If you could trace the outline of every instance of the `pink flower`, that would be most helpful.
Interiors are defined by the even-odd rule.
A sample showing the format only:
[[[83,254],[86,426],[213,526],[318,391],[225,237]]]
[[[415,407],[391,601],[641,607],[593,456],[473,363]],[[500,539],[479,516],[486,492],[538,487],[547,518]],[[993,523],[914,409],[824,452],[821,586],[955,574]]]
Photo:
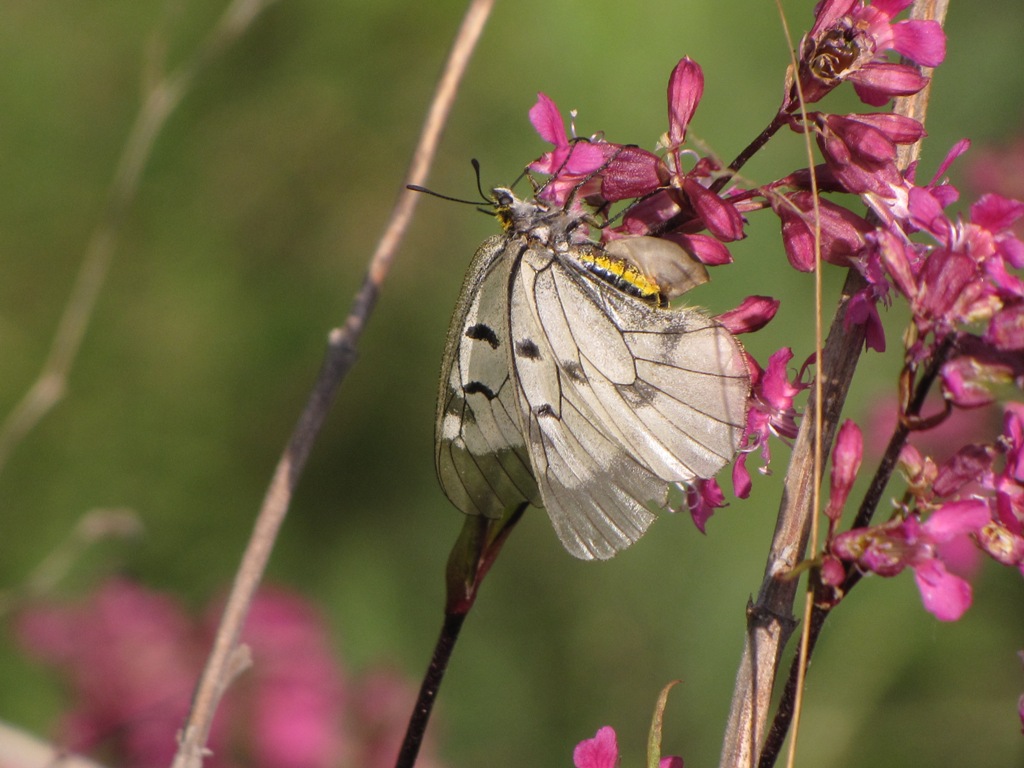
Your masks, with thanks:
[[[893,96],[914,94],[923,88],[927,80],[911,66],[887,62],[885,54],[891,50],[926,67],[936,67],[945,57],[945,37],[940,25],[934,21],[906,20],[893,23],[892,18],[907,7],[911,0],[876,0],[870,5],[860,0],[825,0],[817,5],[815,24],[801,43],[799,74],[803,96],[808,103],[817,101],[845,80],[852,82],[861,100],[874,106],[882,106]],[[796,86],[791,89],[785,108],[793,109],[797,103]]]
[[[617,739],[614,729],[609,726],[604,726],[598,730],[594,737],[581,742],[574,748],[573,759],[575,768],[617,768],[619,761]],[[659,768],[684,768],[683,759],[676,756],[667,756],[660,759]]]
[[[529,119],[543,139],[555,145],[554,150],[543,155],[528,167],[532,170],[552,176],[582,178],[596,171],[604,162],[604,155],[597,146],[587,141],[569,141],[561,115],[554,101],[544,93],[537,93],[537,102],[529,111]]]
[[[60,743],[72,751],[90,751],[102,744],[109,745],[121,764],[134,768],[168,766],[178,746],[174,737],[188,711],[189,700],[202,659],[203,648],[183,607],[169,596],[153,594],[125,580],[115,579],[102,586],[89,600],[79,605],[39,607],[23,612],[18,623],[18,638],[27,651],[42,661],[59,667],[68,674],[77,702],[60,727]],[[211,737],[211,748],[218,753],[226,732],[220,726]]]
[[[817,128],[817,142],[828,166],[839,183],[850,193],[857,194],[871,192],[884,197],[894,197],[894,190],[904,187],[903,176],[896,165],[896,146],[904,144],[912,144],[924,134],[923,126],[917,120],[893,114],[858,114],[844,115],[814,113],[809,116]]]
[[[913,570],[925,609],[943,621],[954,621],[960,618],[969,606],[972,598],[970,584],[947,570],[940,556],[939,545],[965,535],[978,533],[991,519],[988,507],[983,501],[952,501],[940,507],[922,524],[915,514],[903,520],[895,520],[870,528],[856,529],[836,535],[832,543],[832,553],[841,559],[855,562],[862,568],[884,576],[895,576],[909,566]]]
[[[829,502],[825,512],[834,525],[839,519],[860,467],[863,451],[863,438],[859,427],[851,420],[846,420],[839,429],[832,455],[832,466],[830,479],[831,491]]]
[[[604,726],[598,730],[593,738],[581,742],[574,748],[573,759],[575,768],[616,768],[618,761],[618,751],[616,735],[614,729],[609,726]]]
[[[342,758],[343,736],[339,727],[346,703],[346,691],[340,670],[329,648],[327,629],[323,621],[303,599],[282,590],[264,588],[253,601],[243,636],[252,651],[254,663],[251,676],[239,682],[251,691],[246,698],[251,708],[246,721],[250,734],[249,747],[258,765],[267,768],[333,768]]]
[[[696,479],[687,487],[686,502],[695,525],[701,533],[706,533],[705,527],[707,520],[713,515],[714,510],[726,506],[723,493],[716,480],[712,479]]]
[[[782,239],[791,266],[800,271],[809,272],[814,270],[815,249],[814,204],[809,190],[802,190],[786,195],[769,195],[769,201],[782,226]],[[852,258],[865,247],[865,234],[873,229],[865,219],[843,207],[819,198],[817,210],[820,216],[821,257],[823,261],[842,266],[850,266]]]
[[[780,301],[771,297],[754,295],[746,297],[738,307],[719,314],[714,318],[735,335],[754,332],[764,327],[775,315],[780,305]]]
[[[747,450],[740,454],[734,466],[733,475],[734,491],[739,498],[747,498],[751,488],[750,475],[746,468],[746,461],[751,451],[760,447],[762,459],[765,463],[762,472],[767,472],[767,466],[770,462],[769,435],[793,439],[797,434],[796,413],[793,403],[796,396],[811,384],[801,382],[802,371],[792,382],[787,375],[787,366],[794,353],[788,347],[775,352],[770,358],[767,370],[763,371],[751,360],[752,384],[751,402],[747,419]]]
[[[703,78],[699,65],[685,57],[675,67],[668,83],[669,145],[665,159],[635,146],[616,144],[602,140],[569,139],[556,105],[542,93],[530,113],[531,121],[542,137],[554,145],[554,149],[530,165],[530,169],[553,176],[538,195],[558,205],[574,205],[584,201],[595,210],[603,212],[609,203],[632,199],[637,201],[627,208],[618,227],[603,229],[602,236],[606,241],[627,236],[648,235],[669,238],[705,264],[724,264],[732,259],[723,243],[743,238],[743,217],[732,203],[709,189],[717,168],[709,158],[698,159],[688,171],[683,166],[684,152],[681,147],[690,120],[699,103],[703,88]],[[711,235],[700,234],[706,228]]]

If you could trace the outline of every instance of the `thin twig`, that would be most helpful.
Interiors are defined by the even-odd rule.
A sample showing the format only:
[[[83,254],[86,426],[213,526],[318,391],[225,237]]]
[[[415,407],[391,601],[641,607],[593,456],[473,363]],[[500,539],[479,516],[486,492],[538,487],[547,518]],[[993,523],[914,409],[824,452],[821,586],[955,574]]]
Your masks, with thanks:
[[[815,431],[813,419],[804,419],[801,424],[784,484],[778,519],[758,597],[747,609],[747,631],[727,723],[720,768],[749,768],[758,764],[762,741],[782,652],[795,627],[793,610],[798,580],[784,577],[805,557],[811,522],[814,478]],[[822,380],[822,414],[820,455],[828,456],[864,340],[862,327],[854,326],[848,330],[843,327],[846,306],[851,296],[865,284],[862,277],[852,269],[848,274],[818,367],[818,374]],[[943,20],[948,0],[916,0],[911,11],[911,17]],[[897,111],[923,121],[928,95],[928,87],[919,96],[897,100]],[[900,168],[905,168],[919,151],[919,145],[899,155]],[[815,408],[816,397],[812,394],[807,407]]]
[[[126,213],[136,197],[141,178],[150,157],[155,140],[201,70],[244,32],[255,18],[275,0],[234,0],[194,54],[175,71],[154,81],[145,91],[145,96],[127,138],[109,189],[105,209],[90,238],[44,365],[36,380],[0,426],[0,474],[12,452],[23,439],[64,396],[70,371],[75,362],[109,269]]]
[[[181,732],[179,749],[172,768],[199,768],[215,712],[235,670],[241,631],[274,543],[315,440],[324,423],[335,394],[356,359],[356,348],[420,196],[404,188],[409,184],[423,185],[466,67],[495,0],[471,0],[439,82],[402,189],[344,325],[330,332],[324,361],[310,395],[272,477],[226,603],[209,658],[197,685],[192,707]]]

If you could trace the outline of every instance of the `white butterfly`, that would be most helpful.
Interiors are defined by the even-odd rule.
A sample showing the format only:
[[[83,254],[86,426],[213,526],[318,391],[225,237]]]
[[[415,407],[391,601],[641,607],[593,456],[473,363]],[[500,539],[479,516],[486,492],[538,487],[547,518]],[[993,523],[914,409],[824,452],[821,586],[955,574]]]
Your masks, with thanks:
[[[656,516],[649,507],[665,508],[670,490],[698,478],[710,478],[736,455],[743,434],[749,386],[745,355],[732,334],[699,310],[659,308],[663,294],[677,294],[701,280],[648,266],[647,249],[639,242],[606,250],[573,239],[584,218],[540,201],[524,201],[501,187],[493,191],[497,213],[507,231],[482,243],[470,266],[449,329],[440,384],[436,426],[436,470],[445,493],[462,512],[496,518],[526,502],[545,509],[568,552],[582,559],[607,558],[638,540]]]

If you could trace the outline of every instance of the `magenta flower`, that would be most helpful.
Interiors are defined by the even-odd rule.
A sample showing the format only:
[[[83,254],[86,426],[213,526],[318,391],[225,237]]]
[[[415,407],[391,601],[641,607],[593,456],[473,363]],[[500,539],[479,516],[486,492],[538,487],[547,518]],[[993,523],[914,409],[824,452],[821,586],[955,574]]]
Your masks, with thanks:
[[[609,726],[604,726],[598,730],[594,737],[581,742],[574,748],[573,759],[575,768],[617,768],[619,761],[619,756],[616,735],[614,729]],[[660,759],[659,768],[684,768],[683,759],[676,756],[667,756]]]
[[[342,761],[344,741],[340,726],[346,703],[346,687],[329,645],[326,624],[303,599],[282,590],[263,588],[252,603],[243,638],[252,651],[254,663],[251,675],[240,681],[249,709],[245,722],[249,735],[248,746],[256,765],[266,768],[332,768]]]
[[[618,749],[616,735],[614,729],[609,726],[604,726],[598,730],[593,738],[581,742],[574,748],[573,759],[575,768],[615,768],[618,764]]]
[[[538,93],[538,100],[529,112],[530,121],[542,138],[554,145],[554,149],[530,164],[529,169],[554,177],[541,193],[543,197],[559,205],[566,205],[571,192],[590,178],[606,162],[605,147],[583,140],[569,140],[562,117],[555,103],[546,94]]]
[[[896,164],[896,145],[915,143],[923,134],[923,127],[917,120],[893,114],[858,114],[844,115],[813,113],[808,116],[816,128],[816,139],[827,165],[838,182],[850,193],[859,194],[870,192],[886,198],[894,197],[904,185],[904,179]]]
[[[592,200],[597,209],[605,203],[645,195],[663,183],[658,171],[663,162],[655,155],[637,147],[619,145],[607,142],[568,137],[560,112],[554,102],[543,93],[538,93],[538,100],[529,113],[531,122],[542,138],[554,145],[554,149],[529,165],[529,169],[552,177],[540,192],[539,197],[561,206],[578,203],[583,199]]]
[[[941,63],[945,55],[945,37],[940,25],[934,21],[906,20],[893,23],[892,18],[909,6],[912,0],[876,0],[870,5],[860,0],[825,0],[817,5],[815,24],[801,43],[799,75],[804,98],[808,103],[818,101],[843,81],[850,80],[861,100],[873,106],[882,106],[892,97],[917,93],[928,81],[911,66],[888,62],[886,52],[891,50],[923,66],[933,67]],[[798,102],[795,85],[790,92],[784,109],[793,110]]]
[[[707,520],[713,515],[714,510],[726,506],[723,492],[715,479],[698,479],[687,486],[686,503],[694,523],[701,533],[706,533],[705,527]]]
[[[863,453],[863,436],[856,423],[848,419],[843,423],[838,432],[832,454],[832,466],[830,478],[831,492],[829,502],[825,512],[833,527],[839,519],[860,467]]]
[[[780,305],[780,301],[771,297],[754,295],[746,297],[737,307],[717,315],[715,319],[735,335],[754,332],[764,327],[775,315]]]
[[[972,597],[971,584],[947,570],[940,556],[939,545],[955,538],[979,532],[991,519],[988,507],[982,500],[952,501],[940,507],[923,524],[915,514],[903,520],[894,520],[874,527],[857,529],[839,534],[832,541],[831,552],[842,560],[856,562],[860,568],[885,576],[895,576],[909,566],[913,570],[924,608],[943,621],[956,621],[970,605]]]
[[[814,243],[815,234],[813,198],[809,190],[802,190],[785,195],[770,194],[768,198],[773,210],[779,218],[782,226],[782,239],[790,264],[799,271],[810,272],[814,269],[815,250]],[[865,235],[874,228],[863,218],[843,207],[819,198],[818,207],[820,218],[821,260],[840,266],[851,267],[851,259],[865,247]]]
[[[764,464],[760,471],[767,473],[767,466],[770,462],[770,447],[768,439],[770,435],[791,439],[797,435],[796,412],[793,402],[796,396],[811,384],[802,382],[803,370],[791,381],[787,374],[787,366],[794,354],[788,347],[775,352],[770,358],[767,370],[763,371],[751,360],[752,383],[751,402],[747,417],[747,449],[741,452],[734,465],[733,474],[734,491],[737,497],[746,499],[751,489],[750,475],[746,467],[746,461],[751,452],[759,448]]]
[[[605,240],[638,235],[653,235],[672,240],[705,264],[723,264],[732,260],[724,243],[744,237],[744,220],[733,204],[708,188],[717,169],[709,159],[697,159],[688,171],[682,166],[685,153],[681,147],[690,120],[699,102],[703,88],[703,77],[699,66],[687,57],[677,64],[670,78],[668,93],[669,130],[666,135],[669,144],[664,158],[634,146],[569,137],[557,108],[547,96],[541,93],[530,113],[531,121],[542,137],[554,145],[554,149],[530,165],[530,169],[553,176],[538,195],[558,205],[575,205],[583,201],[603,214],[610,203],[626,200],[636,200],[625,210],[620,226],[601,231]],[[705,228],[711,235],[700,234]]]

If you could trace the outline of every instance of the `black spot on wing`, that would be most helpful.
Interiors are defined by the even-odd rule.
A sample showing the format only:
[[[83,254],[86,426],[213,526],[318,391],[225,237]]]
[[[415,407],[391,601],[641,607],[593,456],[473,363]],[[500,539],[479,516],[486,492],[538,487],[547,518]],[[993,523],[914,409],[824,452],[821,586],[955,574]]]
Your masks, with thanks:
[[[524,339],[515,343],[515,347],[517,356],[532,360],[539,360],[541,357],[541,352],[537,345],[530,339]]]
[[[462,389],[465,395],[478,394],[484,394],[488,400],[493,400],[497,395],[486,385],[479,381],[471,381],[464,385]]]
[[[499,345],[499,340],[493,329],[485,324],[479,323],[468,327],[465,331],[465,335],[468,339],[486,341],[492,348],[496,349]]]
[[[579,361],[572,360],[561,362],[561,368],[570,380],[578,384],[584,385],[588,384],[588,380]]]
[[[637,409],[651,405],[661,391],[644,381],[638,379],[634,383],[626,385],[614,384],[615,388],[624,401],[633,409]]]
[[[545,403],[534,408],[533,412],[536,417],[550,417],[554,416],[554,410],[550,404]]]

